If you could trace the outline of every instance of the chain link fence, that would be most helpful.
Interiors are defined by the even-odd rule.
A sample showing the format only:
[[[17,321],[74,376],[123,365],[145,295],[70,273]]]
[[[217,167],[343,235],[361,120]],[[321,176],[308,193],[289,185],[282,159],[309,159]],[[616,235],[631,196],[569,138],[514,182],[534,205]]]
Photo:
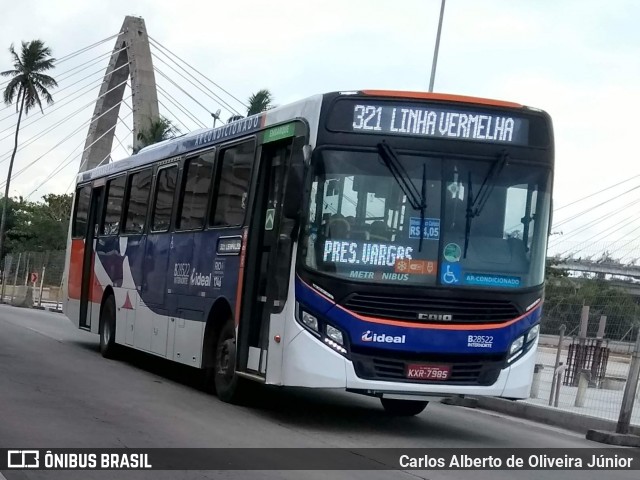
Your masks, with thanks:
[[[17,306],[33,308],[46,308],[60,310],[62,299],[62,281],[64,269],[65,251],[47,251],[43,252],[23,252],[7,254],[2,265],[2,272],[0,276],[0,298],[2,302]]]
[[[531,397],[528,402],[599,418],[616,421],[620,415],[625,387],[630,378],[630,367],[637,337],[640,333],[640,298],[628,290],[617,288],[604,280],[564,279],[548,283],[541,325],[541,335]],[[640,426],[640,387],[635,393],[631,423]]]

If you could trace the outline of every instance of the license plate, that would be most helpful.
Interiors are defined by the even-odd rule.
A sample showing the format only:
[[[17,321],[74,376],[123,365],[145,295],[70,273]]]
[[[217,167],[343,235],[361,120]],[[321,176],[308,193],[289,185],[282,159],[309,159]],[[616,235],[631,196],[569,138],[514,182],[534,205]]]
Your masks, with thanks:
[[[431,381],[440,381],[449,379],[451,375],[451,367],[442,365],[432,365],[408,364],[406,372],[406,377],[409,379]]]

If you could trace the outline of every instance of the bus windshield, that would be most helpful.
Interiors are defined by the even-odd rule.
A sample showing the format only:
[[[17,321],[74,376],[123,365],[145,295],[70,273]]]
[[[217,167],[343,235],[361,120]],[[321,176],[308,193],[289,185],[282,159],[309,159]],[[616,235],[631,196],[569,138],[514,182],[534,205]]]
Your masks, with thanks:
[[[543,281],[550,198],[550,169],[498,158],[472,160],[414,154],[397,154],[405,173],[403,181],[412,183],[416,191],[425,193],[420,206],[408,199],[398,177],[394,175],[378,152],[335,150],[321,150],[314,156],[311,195],[303,244],[303,253],[305,266],[321,273],[356,281],[404,285],[507,288],[520,288],[540,285]],[[483,208],[469,209],[478,204],[478,194]],[[500,161],[500,168],[495,169],[495,163]]]

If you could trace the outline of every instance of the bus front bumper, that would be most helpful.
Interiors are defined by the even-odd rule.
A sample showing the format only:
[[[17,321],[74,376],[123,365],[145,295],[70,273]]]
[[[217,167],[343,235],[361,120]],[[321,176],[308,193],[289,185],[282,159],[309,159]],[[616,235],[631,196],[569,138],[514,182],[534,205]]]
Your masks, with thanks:
[[[281,385],[314,388],[330,388],[341,389],[379,396],[436,397],[443,397],[455,395],[488,396],[522,399],[529,397],[536,355],[537,342],[518,360],[501,370],[496,381],[489,386],[447,384],[448,383],[426,383],[372,380],[359,378],[351,361],[321,343],[307,331],[300,328],[299,332],[285,347]]]

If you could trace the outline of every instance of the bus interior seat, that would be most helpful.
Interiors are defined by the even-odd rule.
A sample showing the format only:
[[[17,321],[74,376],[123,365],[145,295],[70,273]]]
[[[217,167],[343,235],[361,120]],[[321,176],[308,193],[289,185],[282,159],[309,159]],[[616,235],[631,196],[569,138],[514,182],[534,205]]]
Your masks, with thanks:
[[[331,217],[328,223],[327,228],[327,234],[328,238],[343,239],[348,238],[351,227],[350,223],[340,214],[336,214]]]

